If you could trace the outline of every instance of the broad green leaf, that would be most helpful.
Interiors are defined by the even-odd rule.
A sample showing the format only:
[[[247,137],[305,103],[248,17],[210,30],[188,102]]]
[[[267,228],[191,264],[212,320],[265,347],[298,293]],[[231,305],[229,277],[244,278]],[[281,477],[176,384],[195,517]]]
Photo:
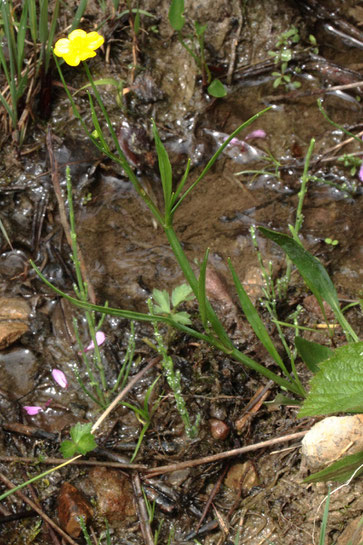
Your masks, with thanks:
[[[344,482],[350,479],[353,474],[363,463],[363,451],[358,453],[346,456],[342,459],[332,464],[320,471],[311,475],[303,480],[305,482],[331,481]],[[363,467],[361,467],[354,476],[357,477],[363,472]]]
[[[192,300],[194,297],[191,286],[185,283],[180,285],[173,289],[171,299],[173,308],[175,308],[180,304],[185,301]]]
[[[341,325],[344,331],[348,332],[353,341],[358,341],[357,336],[345,319],[340,309],[339,303],[336,290],[326,270],[319,260],[312,255],[292,238],[284,234],[273,231],[259,226],[259,231],[265,236],[279,245],[285,252],[298,269],[305,282],[316,298],[324,315],[323,299],[332,307],[338,321]]]
[[[227,89],[219,79],[214,79],[210,84],[207,89],[208,93],[212,96],[218,98],[222,98],[226,96],[227,94]]]
[[[158,160],[160,175],[162,183],[164,197],[165,207],[166,212],[170,210],[172,190],[172,169],[167,151],[161,141],[154,121],[152,121],[152,127],[155,144]]]
[[[152,292],[152,296],[154,301],[160,308],[162,313],[167,313],[168,315],[171,311],[170,302],[170,298],[169,293],[165,290],[159,290],[155,288],[154,288]]]
[[[311,379],[311,390],[303,405],[298,415],[300,417],[333,414],[339,412],[363,412],[363,342],[359,342],[346,345],[335,350],[333,356],[321,363],[319,372]]]
[[[307,366],[313,373],[317,373],[319,370],[318,364],[332,356],[334,352],[330,348],[311,341],[309,341],[301,337],[297,336],[295,339],[295,345],[301,358]]]
[[[183,15],[184,9],[184,0],[172,0],[169,10],[169,14],[168,15],[170,23],[174,30],[181,31],[185,23],[185,19]]]
[[[64,458],[72,458],[75,454],[77,450],[76,445],[73,441],[67,440],[63,440],[60,446],[60,449],[61,453]]]

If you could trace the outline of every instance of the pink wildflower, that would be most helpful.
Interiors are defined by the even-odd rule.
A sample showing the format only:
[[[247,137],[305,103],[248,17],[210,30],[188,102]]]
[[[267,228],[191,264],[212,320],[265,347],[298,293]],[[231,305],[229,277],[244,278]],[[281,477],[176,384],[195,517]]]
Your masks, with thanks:
[[[96,334],[96,341],[98,346],[102,345],[105,341],[106,337],[105,333],[101,331],[98,331]],[[89,345],[84,349],[84,352],[87,352],[94,349],[95,347],[95,346],[93,341],[91,341]]]
[[[52,376],[56,383],[63,388],[67,388],[68,387],[68,383],[67,379],[65,375],[61,370],[57,369],[53,369],[52,372]]]
[[[265,131],[261,129],[257,129],[248,134],[245,138],[247,140],[257,138],[266,138],[266,133]]]
[[[360,167],[358,175],[359,179],[363,182],[363,160],[362,163]]]
[[[34,415],[38,414],[38,413],[43,411],[43,408],[40,406],[24,406],[23,408],[27,413],[29,415]]]

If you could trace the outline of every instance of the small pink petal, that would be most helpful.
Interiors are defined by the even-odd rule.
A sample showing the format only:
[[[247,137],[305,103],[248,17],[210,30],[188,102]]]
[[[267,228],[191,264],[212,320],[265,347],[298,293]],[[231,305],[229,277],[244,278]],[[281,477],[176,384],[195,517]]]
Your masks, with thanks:
[[[257,138],[266,138],[266,136],[267,136],[265,131],[261,129],[257,129],[248,134],[245,139],[247,140]]]
[[[38,413],[43,411],[43,408],[40,406],[24,406],[23,408],[27,413],[29,415],[34,415],[38,414]]]
[[[98,346],[102,345],[104,342],[106,338],[105,332],[99,331],[96,333],[96,341]],[[89,345],[84,349],[84,352],[87,352],[94,349],[94,344],[92,340]]]
[[[363,163],[362,161],[358,175],[359,179],[363,182]]]
[[[68,387],[68,383],[67,379],[65,375],[61,370],[57,369],[53,369],[52,372],[52,376],[53,378],[57,383],[59,385],[63,388],[67,388]]]

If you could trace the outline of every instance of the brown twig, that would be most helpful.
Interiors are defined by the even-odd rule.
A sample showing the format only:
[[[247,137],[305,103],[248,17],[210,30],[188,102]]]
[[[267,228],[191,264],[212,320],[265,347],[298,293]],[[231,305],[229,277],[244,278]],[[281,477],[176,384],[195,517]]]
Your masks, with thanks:
[[[247,446],[234,449],[216,454],[193,460],[157,467],[146,472],[148,477],[152,477],[161,474],[209,463],[236,456],[274,445],[280,443],[286,442],[304,437],[308,430],[291,434]]]
[[[88,460],[84,460],[78,459],[71,462],[70,463],[74,465],[93,466],[97,466],[110,467],[120,469],[132,469],[143,470],[148,469],[147,466],[140,464],[133,464],[117,462],[104,461]],[[43,464],[47,465],[60,464],[64,462],[64,459],[58,458],[54,458],[50,457],[45,459],[40,460],[37,458],[27,457],[5,456],[0,456],[0,462],[9,463],[20,462],[29,464]]]
[[[47,133],[46,140],[49,157],[52,182],[57,200],[59,209],[60,219],[68,243],[71,249],[72,248],[71,233],[63,197],[59,180],[59,172],[58,163],[55,157],[53,147],[51,130],[49,129]],[[77,244],[78,255],[82,277],[84,282],[87,283],[89,299],[94,305],[96,302],[96,298],[95,293],[89,278],[81,250]]]
[[[102,422],[108,415],[111,412],[133,387],[145,373],[146,373],[155,365],[161,360],[161,356],[157,356],[150,361],[147,366],[134,376],[116,398],[112,402],[102,414],[93,426],[91,432],[92,434],[99,427]]]
[[[219,490],[225,476],[229,468],[229,464],[226,464],[226,465],[219,477],[212,490],[209,496],[199,521],[195,530],[196,534],[198,534],[198,532],[205,518],[214,499]]]
[[[26,503],[35,511],[55,530],[71,545],[77,545],[77,543],[65,532],[55,523],[46,514],[43,510],[36,505],[37,504],[28,498],[28,497],[18,490],[19,491],[14,492]],[[0,472],[0,480],[10,489],[15,488],[15,485],[9,480]]]
[[[132,482],[135,498],[136,496],[137,507],[139,518],[140,528],[144,539],[145,545],[154,545],[154,541],[149,519],[145,503],[145,500],[142,492],[140,478],[138,472],[132,472]]]

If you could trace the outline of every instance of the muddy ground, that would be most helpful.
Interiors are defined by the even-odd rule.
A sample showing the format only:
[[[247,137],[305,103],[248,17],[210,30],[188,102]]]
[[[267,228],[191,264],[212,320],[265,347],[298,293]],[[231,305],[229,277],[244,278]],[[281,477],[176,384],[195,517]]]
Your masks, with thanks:
[[[103,51],[88,63],[95,78],[121,78],[130,90],[119,105],[114,86],[99,88],[120,139],[134,145],[130,158],[142,185],[161,204],[162,194],[150,133],[150,117],[154,118],[173,165],[175,180],[179,179],[190,156],[192,182],[227,134],[268,105],[272,108],[238,136],[243,141],[255,130],[264,131],[265,138],[249,137],[248,146],[229,147],[176,213],[175,228],[195,271],[209,246],[210,258],[210,297],[235,344],[258,361],[271,366],[238,308],[227,266],[229,256],[242,282],[261,312],[278,347],[277,333],[259,302],[264,284],[249,230],[253,224],[288,232],[288,223],[294,224],[305,154],[312,137],[316,142],[309,171],[320,180],[310,182],[304,205],[303,245],[326,265],[343,305],[356,300],[362,285],[362,195],[359,178],[337,158],[344,153],[359,153],[358,142],[348,142],[345,132],[329,124],[317,110],[318,97],[332,119],[357,135],[362,129],[362,87],[335,88],[362,80],[362,3],[351,1],[219,1],[186,2],[187,26],[194,20],[207,24],[206,49],[212,72],[226,84],[228,93],[224,99],[213,99],[203,89],[195,62],[181,46],[167,21],[168,1],[143,0],[139,6],[155,17],[143,16],[137,51],[137,68],[133,71],[133,43],[128,14],[121,19],[109,18],[101,29],[106,41]],[[87,141],[54,72],[50,118],[45,122],[40,119],[41,104],[33,103],[36,118],[20,151],[3,136],[0,175],[1,218],[13,248],[1,237],[0,273],[4,334],[0,355],[0,390],[1,412],[0,447],[1,474],[17,485],[48,467],[40,463],[40,457],[60,458],[59,444],[76,422],[95,422],[101,411],[80,388],[73,370],[88,380],[76,342],[72,318],[77,317],[83,343],[88,343],[84,314],[54,294],[28,266],[31,257],[52,283],[71,294],[74,275],[70,252],[61,223],[50,170],[49,147],[54,151],[63,190],[65,186],[64,166],[71,167],[79,244],[97,303],[144,312],[153,287],[170,291],[184,279],[164,235],[122,171]],[[158,499],[151,527],[153,534],[160,528],[158,544],[199,542],[205,545],[271,543],[289,545],[308,545],[318,538],[327,484],[302,484],[308,471],[301,458],[299,440],[235,458],[167,473],[148,483],[139,472],[150,499]],[[237,423],[249,401],[266,380],[203,343],[178,332],[169,338],[169,352],[181,373],[183,394],[192,417],[201,416],[198,438],[188,439],[167,382],[158,363],[135,386],[126,400],[141,405],[148,387],[161,374],[150,403],[161,397],[135,462],[150,467],[185,461],[309,429],[315,421],[297,419],[298,408],[263,405],[239,433]],[[109,520],[112,545],[148,544],[136,516],[135,471],[73,464],[50,475],[27,492],[58,525],[60,505],[68,505],[63,483],[69,483],[85,496],[75,502],[90,513],[90,533],[98,537]],[[102,427],[96,441],[102,450],[88,460],[129,462],[142,426],[131,410],[119,406]],[[14,494],[1,504],[0,544],[60,543],[39,517],[23,517],[27,505]],[[358,479],[331,497],[327,542],[344,545],[352,524],[362,512],[362,484]],[[102,327],[107,337],[101,351],[109,385],[114,384],[130,338],[130,322],[109,316]],[[301,304],[299,324],[315,327],[321,320],[299,276],[294,272],[287,295],[278,306],[282,322]],[[296,90],[291,85],[274,87],[276,66],[268,52],[293,24],[301,34],[287,69],[292,81],[302,83]],[[137,322],[135,356],[129,373],[132,378],[154,358],[152,327]],[[284,273],[285,261],[280,249],[258,236],[261,253],[277,278]],[[81,28],[92,31],[105,17],[97,3],[90,2]],[[63,66],[66,81],[76,90],[87,82],[83,71]],[[91,120],[86,94],[76,94],[77,107],[90,128]],[[50,375],[55,367],[67,374],[68,389],[57,388]],[[355,306],[346,315],[358,332],[362,326],[361,315]],[[36,416],[27,416],[23,405],[42,405],[52,402]],[[198,522],[215,484],[219,486],[205,520]],[[307,338],[327,345],[325,332],[307,334]],[[58,28],[65,29],[69,23],[69,13],[62,12]],[[306,386],[311,375],[299,364],[300,377]],[[198,325],[197,309],[192,301],[186,307]],[[345,342],[339,329],[334,337],[337,345]],[[279,389],[270,386],[268,399],[273,400]],[[318,51],[309,43],[309,34],[316,36]],[[52,133],[51,146],[45,144],[48,129]],[[339,241],[337,245],[327,244],[326,238]],[[19,457],[36,459],[20,463]]]

